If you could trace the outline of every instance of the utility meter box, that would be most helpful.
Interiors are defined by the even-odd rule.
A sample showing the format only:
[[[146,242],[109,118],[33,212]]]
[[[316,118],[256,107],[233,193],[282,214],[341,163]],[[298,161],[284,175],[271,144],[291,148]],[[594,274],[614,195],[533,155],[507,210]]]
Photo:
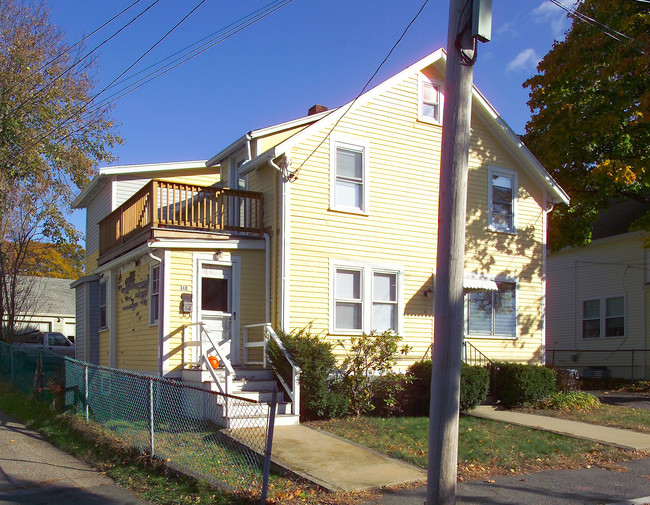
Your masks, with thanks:
[[[192,295],[189,293],[184,293],[182,294],[181,295],[181,303],[180,312],[186,314],[191,313],[193,309]]]

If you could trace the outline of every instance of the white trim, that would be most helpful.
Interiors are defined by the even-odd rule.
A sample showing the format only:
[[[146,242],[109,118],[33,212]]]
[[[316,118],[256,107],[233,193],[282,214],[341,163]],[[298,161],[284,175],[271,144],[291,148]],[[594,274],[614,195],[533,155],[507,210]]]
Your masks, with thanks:
[[[239,364],[240,360],[240,348],[241,344],[240,340],[241,278],[241,259],[239,256],[225,255],[216,261],[213,254],[202,252],[194,252],[192,256],[193,260],[193,279],[192,294],[194,303],[192,315],[193,322],[199,322],[201,310],[200,305],[200,287],[202,267],[205,265],[211,265],[230,268],[231,323],[230,348],[230,358],[232,364]]]
[[[548,196],[546,191],[544,191],[543,196],[545,204],[544,208],[542,210],[542,267],[541,278],[542,284],[541,307],[541,327],[542,341],[541,346],[542,364],[546,364],[546,327],[547,285],[546,281],[547,277],[547,238],[548,214],[552,208],[552,207],[547,204],[548,200]]]
[[[628,322],[628,313],[627,298],[625,294],[616,294],[614,295],[607,295],[587,297],[581,299],[579,308],[581,317],[579,321],[580,322],[579,333],[580,333],[582,342],[610,340],[620,338],[624,339],[627,338]],[[615,336],[606,336],[606,322],[607,318],[606,313],[606,301],[609,299],[614,299],[616,298],[623,298],[623,312],[624,334]],[[599,337],[584,337],[584,322],[585,318],[584,309],[584,301],[599,301]],[[621,316],[612,316],[616,318]]]
[[[487,214],[488,218],[488,230],[496,232],[510,234],[517,234],[517,215],[518,175],[517,171],[494,165],[488,165],[488,210]],[[498,175],[512,179],[512,227],[509,229],[501,229],[493,226],[492,221],[493,193],[493,185],[492,180],[494,175]]]
[[[116,316],[115,312],[116,306],[114,298],[116,294],[116,281],[115,276],[111,270],[104,275],[107,277],[107,319],[109,335],[109,368],[115,368],[116,364]]]
[[[352,261],[343,259],[329,258],[329,318],[328,325],[330,335],[358,335],[372,331],[373,294],[372,296],[374,273],[388,273],[397,275],[396,331],[398,335],[403,333],[405,303],[404,302],[404,267],[401,265]],[[336,312],[336,298],[335,279],[337,269],[346,269],[359,271],[361,275],[361,288],[362,322],[360,330],[340,329],[335,328]]]
[[[497,283],[505,283],[514,284],[515,288],[515,335],[471,334],[469,332],[469,314],[468,305],[469,301],[468,296],[471,293],[467,292],[464,295],[464,324],[463,333],[465,339],[479,339],[502,340],[518,340],[520,336],[519,325],[519,297],[520,287],[518,278],[514,278],[509,276],[499,275],[495,276],[485,276],[492,279]],[[490,293],[494,293],[494,291],[490,291]]]
[[[329,210],[359,214],[368,215],[370,206],[369,197],[370,192],[369,189],[370,184],[369,177],[369,146],[368,142],[348,137],[344,137],[337,135],[332,135],[330,139],[330,197]],[[340,206],[336,204],[337,159],[337,153],[339,148],[361,153],[362,159],[362,203],[361,208],[354,207]]]
[[[222,240],[214,239],[199,239],[195,240],[179,239],[154,239],[148,245],[149,248],[180,249],[190,249],[205,250],[226,249],[231,250],[235,249],[246,250],[264,250],[265,246],[263,240],[259,239],[242,239],[238,240],[226,239]]]
[[[160,171],[179,170],[186,170],[200,168],[206,168],[206,160],[194,160],[196,161],[174,162],[169,162],[131,165],[111,166],[104,167],[99,169],[99,175],[112,175],[127,174],[144,173]]]
[[[436,125],[442,125],[443,112],[444,108],[444,82],[429,77],[421,72],[419,72],[418,77],[418,121]],[[424,115],[423,111],[424,107],[424,85],[426,82],[438,90],[438,116],[436,119]]]
[[[149,298],[148,302],[149,310],[149,326],[157,326],[160,321],[160,307],[162,278],[161,275],[161,265],[152,261],[149,266]],[[156,309],[158,314],[154,320],[152,308],[153,309],[152,297],[154,296],[154,277],[153,273],[156,268],[158,271],[158,289],[155,295],[157,296]]]
[[[290,331],[291,275],[290,267],[291,255],[291,225],[290,221],[291,203],[291,183],[280,174],[281,188],[282,193],[280,215],[281,215],[280,246],[281,275],[280,306],[280,328],[286,331]]]
[[[163,377],[169,372],[169,359],[164,359],[164,357],[169,355],[170,347],[169,342],[171,337],[170,334],[170,310],[171,302],[169,294],[171,293],[171,250],[164,250],[164,255],[162,264],[163,268],[163,276],[164,280],[163,285],[163,308],[161,316],[162,316],[162,347],[161,361],[162,363],[161,370]]]
[[[143,245],[103,265],[96,268],[93,272],[93,274],[101,274],[112,269],[120,267],[124,264],[135,259],[142,257],[147,255],[148,245],[144,243]]]

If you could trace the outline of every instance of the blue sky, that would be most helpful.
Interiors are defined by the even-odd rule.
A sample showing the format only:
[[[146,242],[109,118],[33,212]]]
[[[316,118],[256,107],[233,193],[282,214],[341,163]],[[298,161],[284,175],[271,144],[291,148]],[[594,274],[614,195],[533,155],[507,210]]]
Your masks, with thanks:
[[[425,0],[327,0],[296,0],[189,61],[116,101],[112,114],[126,143],[115,150],[121,164],[132,164],[207,159],[248,131],[301,117],[316,103],[331,107],[341,106],[357,95],[421,7]],[[521,87],[523,81],[534,74],[536,64],[570,25],[564,11],[547,0],[498,0],[493,3],[492,41],[480,45],[473,81],[516,133],[522,133],[530,112],[526,104],[529,92]],[[98,50],[97,92],[110,83],[152,46],[199,2],[198,1],[160,0],[149,11]],[[130,71],[127,76],[146,68],[270,4],[272,0],[208,0]],[[430,0],[374,81],[371,87],[446,44],[449,0]],[[64,30],[70,43],[75,43],[134,1],[130,0],[48,0],[52,22]],[[155,0],[143,0],[132,9],[86,41],[89,49],[96,47]],[[70,217],[78,228],[83,229],[84,214],[78,210]]]

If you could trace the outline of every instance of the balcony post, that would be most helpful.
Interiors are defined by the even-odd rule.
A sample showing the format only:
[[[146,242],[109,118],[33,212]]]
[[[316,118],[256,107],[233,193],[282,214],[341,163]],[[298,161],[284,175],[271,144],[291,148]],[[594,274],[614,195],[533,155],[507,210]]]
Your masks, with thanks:
[[[152,186],[151,191],[150,206],[150,210],[151,222],[153,228],[158,227],[159,222],[158,215],[158,181],[152,179],[151,184]]]

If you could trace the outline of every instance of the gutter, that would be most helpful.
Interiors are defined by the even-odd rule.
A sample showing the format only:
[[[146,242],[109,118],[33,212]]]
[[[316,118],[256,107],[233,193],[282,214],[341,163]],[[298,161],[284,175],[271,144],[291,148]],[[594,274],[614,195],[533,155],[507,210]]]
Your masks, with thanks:
[[[267,161],[270,166],[278,171],[280,176],[281,189],[280,194],[280,210],[281,214],[280,223],[280,290],[278,304],[279,302],[279,323],[280,329],[287,331],[289,326],[289,315],[288,311],[290,294],[289,291],[289,246],[290,240],[289,235],[290,231],[288,218],[290,201],[290,196],[285,175],[284,174],[284,169],[276,164],[273,158],[268,157]]]

